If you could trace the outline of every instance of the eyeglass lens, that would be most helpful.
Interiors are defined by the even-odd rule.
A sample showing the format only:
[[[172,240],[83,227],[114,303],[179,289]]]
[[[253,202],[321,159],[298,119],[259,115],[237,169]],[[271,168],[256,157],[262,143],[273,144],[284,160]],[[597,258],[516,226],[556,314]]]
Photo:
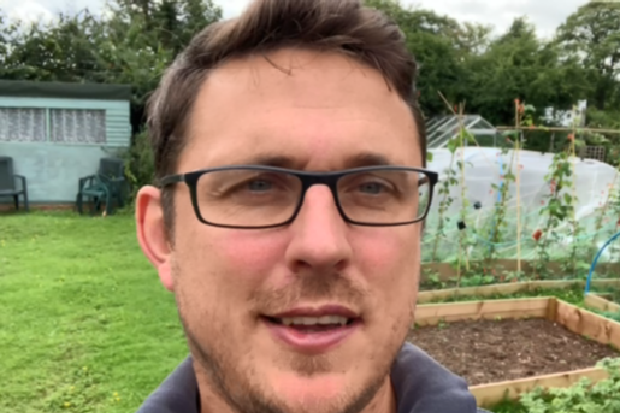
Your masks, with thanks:
[[[222,225],[253,227],[269,226],[288,221],[295,212],[301,199],[302,181],[298,176],[278,171],[239,168],[228,170],[213,171],[200,176],[196,186],[196,198],[200,214],[205,221]],[[426,211],[430,197],[430,180],[423,172],[407,170],[374,169],[345,175],[340,178],[337,185],[337,197],[343,212],[351,221],[368,224],[390,224],[415,221],[423,216]]]

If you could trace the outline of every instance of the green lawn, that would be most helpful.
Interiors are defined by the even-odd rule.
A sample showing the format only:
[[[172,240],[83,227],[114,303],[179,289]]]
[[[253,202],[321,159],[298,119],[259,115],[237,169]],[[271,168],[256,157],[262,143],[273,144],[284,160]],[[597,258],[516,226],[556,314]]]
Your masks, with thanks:
[[[157,275],[140,251],[135,235],[135,227],[132,215],[119,215],[108,217],[80,217],[72,213],[33,213],[26,215],[0,214],[0,412],[38,413],[71,412],[131,413],[135,411],[145,398],[187,354],[187,347],[178,319],[173,297],[160,285]],[[578,305],[583,305],[582,291],[539,291],[531,295],[554,294]],[[497,409],[498,413],[521,413],[522,409],[511,402]]]
[[[0,411],[25,413],[80,412],[134,412],[144,399],[187,354],[187,348],[177,316],[173,296],[160,285],[156,273],[141,253],[135,237],[135,227],[132,216],[94,217],[79,217],[70,213],[47,214],[33,213],[29,215],[0,214]]]

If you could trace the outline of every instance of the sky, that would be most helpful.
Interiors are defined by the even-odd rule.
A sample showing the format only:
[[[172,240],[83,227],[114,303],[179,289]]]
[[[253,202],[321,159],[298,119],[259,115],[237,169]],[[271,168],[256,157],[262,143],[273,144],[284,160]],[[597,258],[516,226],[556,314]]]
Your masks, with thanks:
[[[540,37],[551,37],[558,26],[581,5],[585,4],[589,0],[401,0],[401,4],[433,10],[439,14],[448,15],[460,21],[476,22],[493,26],[498,34],[506,30],[516,16],[527,16],[536,26]],[[55,15],[59,12],[73,12],[88,7],[92,13],[100,14],[105,0],[0,0],[0,10],[6,15],[27,20],[38,20],[42,16],[48,18]],[[231,17],[239,14],[251,0],[214,0],[215,3],[221,6],[224,12],[224,17]]]

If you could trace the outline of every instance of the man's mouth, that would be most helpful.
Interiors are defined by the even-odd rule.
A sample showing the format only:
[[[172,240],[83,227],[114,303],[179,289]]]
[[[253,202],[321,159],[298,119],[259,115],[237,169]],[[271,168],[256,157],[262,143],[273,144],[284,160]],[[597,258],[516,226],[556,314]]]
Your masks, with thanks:
[[[362,324],[362,316],[344,307],[336,306],[325,306],[320,308],[298,308],[278,314],[263,315],[261,318],[275,339],[297,352],[311,354],[323,353],[348,339]]]
[[[301,317],[270,317],[266,316],[265,318],[268,322],[276,325],[280,325],[293,328],[302,331],[321,331],[341,328],[352,325],[359,319],[339,316]]]

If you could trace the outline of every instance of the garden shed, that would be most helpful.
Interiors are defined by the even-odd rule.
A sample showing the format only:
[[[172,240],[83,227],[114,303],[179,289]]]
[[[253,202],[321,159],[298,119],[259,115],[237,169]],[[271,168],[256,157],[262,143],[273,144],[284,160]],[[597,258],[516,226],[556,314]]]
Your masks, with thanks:
[[[0,157],[12,159],[14,174],[25,176],[30,204],[40,205],[71,204],[75,202],[79,178],[96,173],[101,159],[118,156],[119,152],[129,147],[131,135],[130,112],[131,86],[125,85],[82,84],[77,83],[0,80]],[[11,199],[0,199],[0,203],[10,203]]]

